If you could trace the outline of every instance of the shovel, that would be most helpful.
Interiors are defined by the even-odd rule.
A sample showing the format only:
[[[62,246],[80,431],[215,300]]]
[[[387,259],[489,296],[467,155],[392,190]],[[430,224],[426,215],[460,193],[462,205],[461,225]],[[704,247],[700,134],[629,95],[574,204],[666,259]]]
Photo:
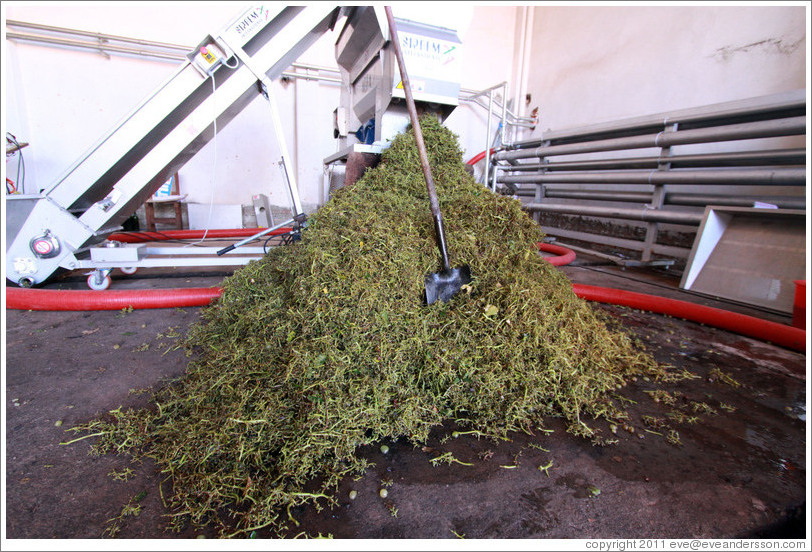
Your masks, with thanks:
[[[389,25],[392,43],[400,71],[403,88],[410,117],[414,132],[420,160],[429,196],[431,211],[433,216],[437,243],[440,251],[443,266],[441,272],[426,274],[425,279],[426,303],[431,304],[437,301],[448,302],[465,285],[471,282],[470,268],[466,265],[455,268],[450,267],[442,217],[420,125],[403,56],[391,7],[385,6],[385,11]]]

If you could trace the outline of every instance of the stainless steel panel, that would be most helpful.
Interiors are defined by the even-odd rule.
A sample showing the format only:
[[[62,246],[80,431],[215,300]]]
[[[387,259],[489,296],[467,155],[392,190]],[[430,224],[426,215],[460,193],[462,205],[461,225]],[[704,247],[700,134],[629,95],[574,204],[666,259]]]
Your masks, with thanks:
[[[5,201],[6,223],[6,239],[9,244],[14,240],[35,206],[42,196],[37,194],[29,195],[5,195]]]
[[[794,281],[804,279],[806,271],[806,224],[804,211],[709,206],[706,210],[680,284],[680,288],[715,297],[721,297],[786,313],[792,313],[794,299]]]

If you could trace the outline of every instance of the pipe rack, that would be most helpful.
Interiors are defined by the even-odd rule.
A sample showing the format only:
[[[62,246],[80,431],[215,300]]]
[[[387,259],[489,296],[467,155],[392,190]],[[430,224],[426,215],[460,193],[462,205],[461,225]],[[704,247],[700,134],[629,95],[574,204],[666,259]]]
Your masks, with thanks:
[[[542,137],[519,142],[499,148],[493,155],[495,179],[503,191],[524,198],[526,209],[540,222],[542,213],[613,220],[618,224],[645,225],[646,238],[642,241],[597,234],[589,230],[558,229],[545,226],[545,231],[560,237],[639,252],[641,262],[653,262],[653,255],[662,255],[665,246],[668,256],[687,259],[689,248],[657,245],[659,224],[677,224],[687,232],[695,231],[702,219],[702,210],[708,205],[752,207],[757,201],[782,209],[803,209],[807,205],[801,189],[806,183],[806,149],[795,144],[806,132],[806,90],[797,91],[638,117],[572,129],[546,132]],[[628,262],[628,256],[614,255],[613,260],[622,264]]]
[[[529,149],[522,148],[498,153],[495,157],[495,161],[513,161],[526,158],[543,158],[552,156],[649,148],[666,148],[671,146],[775,137],[798,135],[806,132],[806,116],[798,116],[786,119],[734,124],[708,128],[670,131],[666,129],[659,132],[637,136],[623,137],[555,145],[544,145]]]
[[[683,129],[699,128],[716,124],[732,124],[774,118],[781,118],[806,115],[805,90],[797,90],[789,92],[654,114],[569,129],[545,132],[543,137],[516,142],[509,149],[525,149],[540,146],[546,142],[563,143],[567,141],[588,141],[617,136],[657,132],[671,125],[677,124]]]

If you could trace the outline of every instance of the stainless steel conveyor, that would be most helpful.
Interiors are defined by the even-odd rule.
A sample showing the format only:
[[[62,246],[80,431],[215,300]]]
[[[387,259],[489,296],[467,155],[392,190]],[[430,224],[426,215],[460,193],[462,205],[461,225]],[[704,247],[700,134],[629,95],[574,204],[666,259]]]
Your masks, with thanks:
[[[247,105],[260,94],[268,99],[273,125],[281,152],[279,163],[292,198],[292,218],[283,225],[300,223],[304,216],[275,101],[270,84],[323,34],[333,27],[345,8],[315,2],[306,6],[288,6],[266,3],[249,7],[217,34],[206,36],[173,75],[86,152],[55,183],[38,195],[6,196],[7,220],[7,278],[18,285],[29,286],[45,281],[59,269],[92,269],[88,283],[93,289],[107,288],[111,269],[156,265],[156,261],[144,263],[146,251],[142,246],[98,247],[166,181]],[[209,254],[203,265],[238,265],[251,259],[237,255],[219,256]],[[163,266],[178,264],[169,258]]]

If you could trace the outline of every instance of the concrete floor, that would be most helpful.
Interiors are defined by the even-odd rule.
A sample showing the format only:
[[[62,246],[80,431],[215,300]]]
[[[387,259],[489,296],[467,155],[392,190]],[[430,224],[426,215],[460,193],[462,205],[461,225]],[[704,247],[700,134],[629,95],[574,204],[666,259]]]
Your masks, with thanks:
[[[806,438],[807,356],[724,331],[673,318],[612,306],[597,306],[618,319],[641,340],[658,360],[684,367],[701,377],[674,386],[688,399],[716,406],[716,413],[703,416],[699,423],[677,425],[681,443],[677,447],[651,431],[618,431],[618,444],[600,448],[566,433],[560,421],[550,420],[551,435],[516,435],[512,442],[498,444],[465,436],[441,443],[439,430],[423,449],[392,441],[385,457],[375,446],[361,452],[375,464],[361,480],[341,482],[338,508],[304,509],[295,512],[301,523],[288,536],[328,534],[338,538],[483,538],[494,539],[806,537],[807,516]],[[148,407],[150,391],[183,374],[187,359],[170,345],[198,318],[199,308],[114,312],[41,312],[10,310],[6,312],[5,426],[6,430],[6,535],[8,539],[101,538],[127,502],[137,497],[141,513],[118,519],[119,539],[216,537],[212,530],[188,528],[180,534],[164,532],[167,513],[160,499],[161,474],[151,463],[132,464],[126,456],[90,456],[88,440],[61,446],[73,436],[65,430],[118,407]],[[676,279],[660,272],[603,265],[582,257],[562,271],[574,282],[653,293],[758,315],[787,324],[790,319],[679,292]],[[115,278],[113,289],[215,286],[227,272],[217,269],[190,271],[153,270]],[[642,380],[630,384],[625,393],[637,403],[629,408],[635,426],[643,429],[642,416],[664,416],[666,411],[647,397],[654,384]],[[432,466],[429,461],[435,450],[449,451],[474,465]],[[48,288],[85,289],[83,276],[70,273]],[[714,367],[741,383],[737,388],[712,377]],[[383,479],[392,482],[386,501],[376,493]],[[109,474],[131,468],[132,476],[122,482]],[[350,489],[358,491],[357,500],[347,498]],[[546,473],[538,468],[552,462]]]

